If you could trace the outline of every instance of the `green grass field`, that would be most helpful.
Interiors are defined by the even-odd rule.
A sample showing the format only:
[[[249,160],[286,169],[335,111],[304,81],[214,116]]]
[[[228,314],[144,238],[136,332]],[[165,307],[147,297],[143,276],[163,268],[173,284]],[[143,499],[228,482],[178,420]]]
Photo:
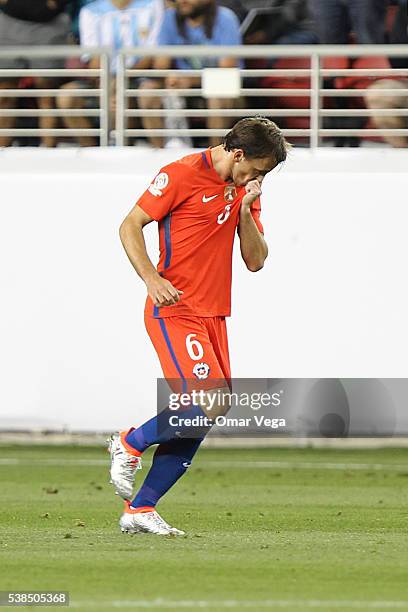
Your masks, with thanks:
[[[146,535],[129,536],[121,533],[116,525],[123,506],[108,483],[108,456],[104,449],[85,447],[34,447],[0,446],[0,463],[2,508],[0,528],[0,590],[68,590],[74,609],[128,610],[269,609],[372,610],[408,609],[408,450],[398,449],[344,451],[303,449],[218,450],[201,449],[190,470],[157,507],[166,520],[187,532],[185,537],[175,538]],[[145,468],[150,463],[150,454],[146,454]]]

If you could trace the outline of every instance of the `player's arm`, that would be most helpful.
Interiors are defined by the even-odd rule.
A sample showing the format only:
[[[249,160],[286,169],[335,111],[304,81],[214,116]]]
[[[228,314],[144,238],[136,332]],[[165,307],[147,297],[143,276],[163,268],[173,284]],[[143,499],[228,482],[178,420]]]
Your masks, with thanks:
[[[245,188],[247,192],[242,201],[240,212],[238,231],[240,242],[241,255],[248,269],[253,272],[259,271],[263,266],[268,253],[268,248],[265,240],[262,234],[259,230],[251,213],[251,205],[258,199],[261,194],[261,187],[259,182],[255,180],[248,183]]]
[[[136,204],[121,224],[119,232],[121,241],[128,257],[135,270],[145,283],[147,288],[148,293],[155,306],[168,306],[174,304],[179,301],[180,296],[183,292],[178,290],[167,280],[159,275],[147,253],[143,232],[144,226],[154,220]]]

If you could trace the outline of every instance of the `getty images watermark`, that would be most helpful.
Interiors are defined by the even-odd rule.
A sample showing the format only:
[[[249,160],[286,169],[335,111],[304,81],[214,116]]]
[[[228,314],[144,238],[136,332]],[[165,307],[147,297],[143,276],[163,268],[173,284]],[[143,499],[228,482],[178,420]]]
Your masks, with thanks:
[[[327,378],[233,379],[229,381],[210,379],[209,371],[200,364],[201,368],[195,368],[196,379],[157,380],[157,409],[159,430],[183,437],[200,437],[204,435],[229,437],[262,437],[289,436],[302,438],[307,437],[374,437],[408,435],[408,412],[406,408],[408,397],[408,379],[343,379]]]
[[[225,380],[206,379],[170,380],[158,379],[158,426],[161,432],[168,430],[173,432],[175,436],[197,438],[204,435],[241,437],[254,436],[267,436],[285,431],[287,424],[284,403],[284,389],[268,389],[263,380],[237,379],[229,381],[229,387]]]
[[[281,406],[281,395],[278,391],[273,393],[263,392],[237,392],[217,390],[207,390],[202,389],[181,393],[170,393],[168,409],[176,414],[169,415],[169,425],[177,427],[210,427],[214,425],[221,427],[243,428],[258,427],[269,427],[275,429],[286,426],[286,418],[268,417],[264,414],[249,414],[249,416],[229,416],[223,412],[229,410],[233,406],[243,408],[257,412],[264,408],[275,408]],[[192,406],[198,406],[203,408],[204,415],[192,415],[190,410],[182,411]],[[221,411],[221,414],[213,414]]]

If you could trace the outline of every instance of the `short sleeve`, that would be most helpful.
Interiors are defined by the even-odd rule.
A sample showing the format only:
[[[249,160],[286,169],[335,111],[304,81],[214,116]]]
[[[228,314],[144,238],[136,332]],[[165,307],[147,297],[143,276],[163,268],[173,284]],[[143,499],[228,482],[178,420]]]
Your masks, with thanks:
[[[240,26],[239,21],[236,15],[230,10],[224,7],[219,7],[220,13],[219,24],[222,34],[222,42],[219,44],[237,46],[242,44],[242,37],[240,31]]]
[[[157,45],[162,46],[176,44],[176,39],[174,26],[175,22],[174,13],[174,9],[170,8],[167,8],[164,13],[164,15],[158,35],[157,40]]]
[[[181,163],[174,162],[162,168],[144,193],[137,202],[137,205],[156,221],[160,221],[185,200],[187,196],[186,187],[189,183],[190,175],[188,171],[188,167]]]
[[[260,220],[261,209],[261,205],[260,198],[257,198],[250,208],[251,214],[259,231],[263,234],[264,233],[264,229],[262,224]]]

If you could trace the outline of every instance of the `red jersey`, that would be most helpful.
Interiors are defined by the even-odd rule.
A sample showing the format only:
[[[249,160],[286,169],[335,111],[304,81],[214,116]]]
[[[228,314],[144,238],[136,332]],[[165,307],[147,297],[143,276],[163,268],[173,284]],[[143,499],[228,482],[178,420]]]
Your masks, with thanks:
[[[191,154],[162,168],[152,183],[137,203],[149,216],[159,222],[160,257],[157,269],[160,274],[171,282],[174,287],[184,292],[179,302],[172,306],[155,307],[149,296],[146,302],[146,316],[165,317],[187,315],[201,317],[230,316],[231,303],[232,252],[242,199],[246,193],[245,187],[237,187],[222,180],[213,167],[210,149],[204,152]],[[260,216],[261,205],[258,197],[251,207],[251,213],[259,230],[263,232]]]

